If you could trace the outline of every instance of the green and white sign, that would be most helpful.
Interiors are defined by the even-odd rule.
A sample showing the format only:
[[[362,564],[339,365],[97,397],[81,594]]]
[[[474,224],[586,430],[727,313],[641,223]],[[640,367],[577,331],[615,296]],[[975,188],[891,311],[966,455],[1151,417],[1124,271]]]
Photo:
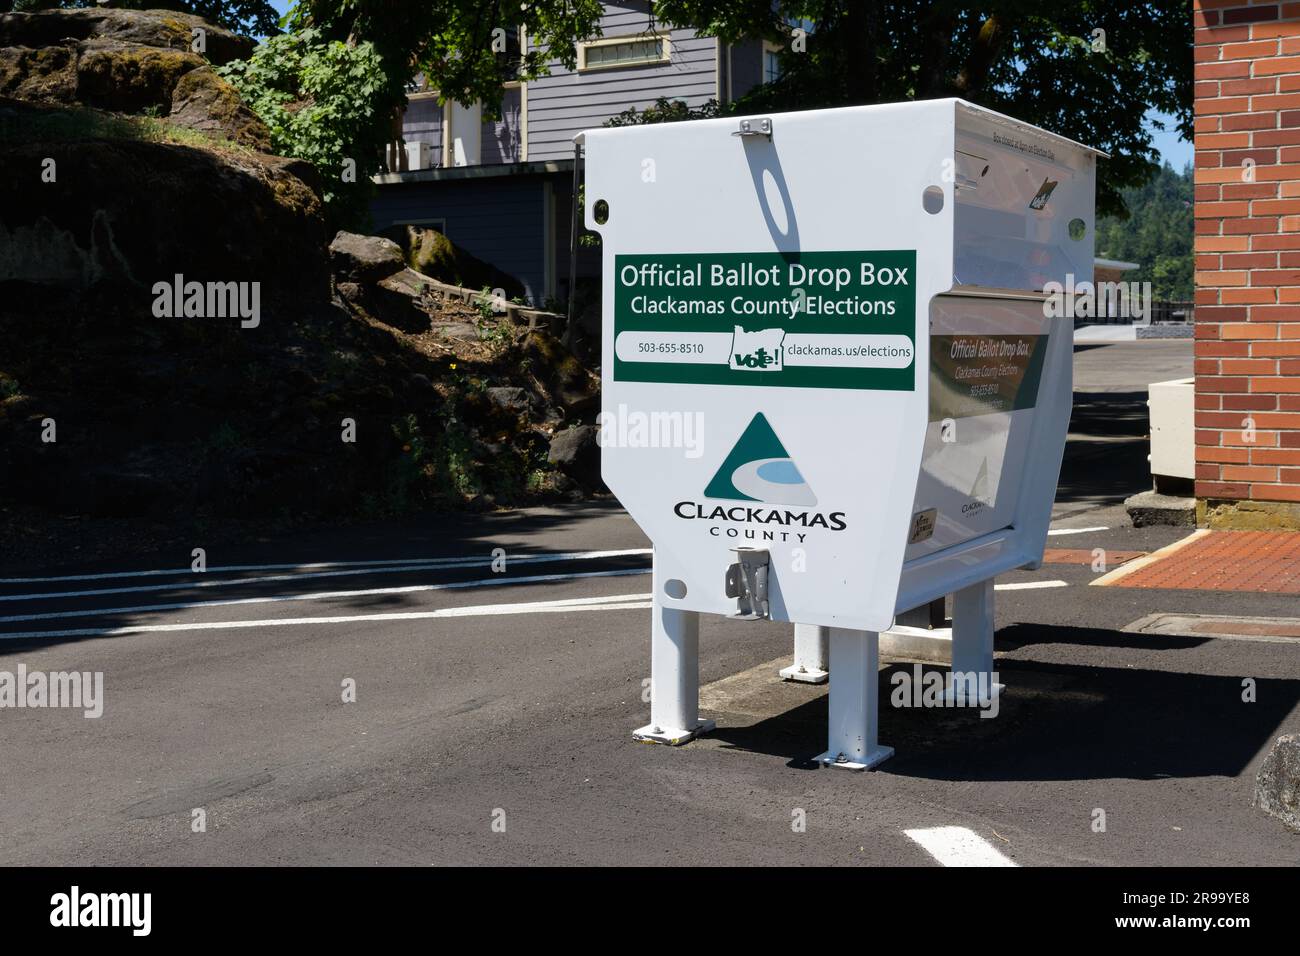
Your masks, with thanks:
[[[1047,334],[990,335],[986,334],[934,334],[931,338],[930,420],[956,419],[1033,408],[1036,404],[1048,340]]]
[[[614,274],[615,381],[911,391],[915,388],[916,254],[913,250],[854,252],[740,253],[616,255]]]

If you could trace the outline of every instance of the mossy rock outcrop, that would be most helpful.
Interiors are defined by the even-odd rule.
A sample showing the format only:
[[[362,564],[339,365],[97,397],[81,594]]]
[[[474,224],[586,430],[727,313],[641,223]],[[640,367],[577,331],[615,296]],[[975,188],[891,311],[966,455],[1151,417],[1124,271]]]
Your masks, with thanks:
[[[554,335],[537,329],[526,336],[522,344],[522,352],[539,381],[555,404],[572,414],[580,415],[593,411],[600,403],[600,381]]]
[[[130,113],[152,110],[170,109],[174,91],[184,75],[205,65],[203,58],[190,52],[144,46],[115,44],[90,49],[80,55],[77,64],[77,101],[92,107]]]
[[[41,300],[90,296],[112,302],[115,310],[149,314],[152,284],[180,275],[199,281],[257,281],[263,303],[328,302],[329,288],[321,198],[298,174],[300,162],[253,153],[223,153],[163,143],[94,139],[85,141],[8,144],[0,156],[0,293],[37,292]],[[33,186],[31,170],[39,170],[48,158],[58,172],[58,188]]]
[[[168,10],[136,10],[99,7],[95,9],[56,9],[0,15],[0,47],[50,48],[114,43],[146,46],[190,52],[195,38],[194,30],[202,30],[204,58],[217,66],[250,56],[256,43],[250,38],[241,36],[192,14]]]
[[[263,122],[246,106],[233,86],[223,79],[209,66],[204,65],[183,75],[177,83],[172,95],[171,111],[168,118],[171,123],[202,132],[220,135],[240,144],[261,152],[269,152],[271,148],[269,131]]]
[[[204,21],[172,12],[92,9],[0,16],[0,552],[0,562],[26,548],[39,551],[70,515],[184,529],[184,539],[241,521],[294,520],[300,516],[398,514],[430,503],[477,507],[569,492],[574,484],[546,460],[552,430],[594,413],[595,379],[552,338],[520,342],[508,317],[492,318],[405,266],[412,258],[457,284],[523,292],[516,282],[434,235],[400,250],[357,236],[377,248],[374,265],[340,270],[332,295],[320,179],[310,163],[266,154],[267,132],[213,68],[253,45],[207,24],[207,56],[190,49],[191,30]],[[57,442],[38,440],[45,419],[57,421]],[[244,307],[255,293],[259,321],[245,324]]]
[[[23,47],[0,47],[0,95],[28,101],[69,103],[75,101],[77,86],[77,54],[74,49],[62,47],[35,49]]]
[[[270,151],[270,131],[242,102],[236,91],[211,68],[250,54],[254,43],[195,16],[162,10],[149,11],[100,9],[96,10],[56,10],[0,15],[0,95],[24,102],[50,106],[80,106],[119,113],[158,116],[179,127],[191,129],[262,152]]]
[[[499,269],[475,257],[457,246],[438,230],[417,226],[398,226],[385,231],[381,234],[396,241],[403,250],[409,267],[419,273],[449,284],[472,289],[502,289],[507,300],[523,297],[524,288],[518,280]]]

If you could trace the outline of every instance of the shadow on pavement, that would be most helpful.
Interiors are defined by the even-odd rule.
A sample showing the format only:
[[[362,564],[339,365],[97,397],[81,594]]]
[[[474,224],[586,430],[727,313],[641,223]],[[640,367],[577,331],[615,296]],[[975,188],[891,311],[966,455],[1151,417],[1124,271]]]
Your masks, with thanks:
[[[997,650],[1016,650],[1027,646],[1051,644],[1148,650],[1180,650],[1201,646],[1215,638],[1138,633],[1098,628],[1085,628],[1055,625],[1018,623],[1001,628],[996,633]]]
[[[999,676],[1006,687],[997,716],[983,719],[975,709],[894,707],[891,702],[898,673],[913,674],[914,665],[898,663],[881,672],[880,742],[895,748],[897,754],[875,772],[926,779],[964,781],[1052,781],[1120,778],[1144,780],[1172,777],[1238,776],[1274,737],[1300,699],[1300,680],[1256,679],[1256,703],[1242,702],[1242,677],[999,660]],[[792,768],[815,769],[811,758],[826,748],[827,696],[822,696],[746,726],[721,726],[710,736],[728,747],[786,758]],[[923,672],[947,673],[947,668],[925,664]]]
[[[1100,503],[1116,503],[1131,495],[1150,488],[1147,393],[1143,390],[1128,392],[1074,392],[1074,405],[1056,498],[1057,503],[1091,500]]]

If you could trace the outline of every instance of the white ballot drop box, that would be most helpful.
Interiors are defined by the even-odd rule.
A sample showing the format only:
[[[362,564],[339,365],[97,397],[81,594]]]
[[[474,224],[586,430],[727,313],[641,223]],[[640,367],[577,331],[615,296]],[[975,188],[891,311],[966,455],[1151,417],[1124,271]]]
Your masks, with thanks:
[[[993,668],[992,581],[997,574],[1041,562],[1071,409],[1072,320],[1051,294],[1058,284],[1074,289],[1092,281],[1096,150],[961,100],[941,100],[585,131],[578,139],[585,151],[585,223],[602,237],[602,477],[654,544],[651,721],[635,733],[640,739],[678,744],[709,728],[698,712],[698,614],[791,622],[829,645],[830,725],[824,763],[862,769],[892,753],[876,740],[878,634],[900,613],[954,594],[954,670],[989,675]]]

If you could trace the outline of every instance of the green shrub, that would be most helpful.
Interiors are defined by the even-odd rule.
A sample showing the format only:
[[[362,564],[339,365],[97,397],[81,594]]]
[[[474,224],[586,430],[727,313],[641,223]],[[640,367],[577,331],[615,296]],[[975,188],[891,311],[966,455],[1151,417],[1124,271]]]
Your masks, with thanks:
[[[337,225],[362,226],[368,219],[366,206],[371,190],[370,175],[377,170],[387,137],[375,116],[393,112],[399,104],[392,99],[380,58],[370,41],[351,46],[336,40],[326,40],[319,31],[310,28],[273,37],[258,46],[249,60],[233,62],[217,71],[237,89],[246,103],[270,129],[273,149],[278,153],[311,161],[322,177],[326,207]]]

